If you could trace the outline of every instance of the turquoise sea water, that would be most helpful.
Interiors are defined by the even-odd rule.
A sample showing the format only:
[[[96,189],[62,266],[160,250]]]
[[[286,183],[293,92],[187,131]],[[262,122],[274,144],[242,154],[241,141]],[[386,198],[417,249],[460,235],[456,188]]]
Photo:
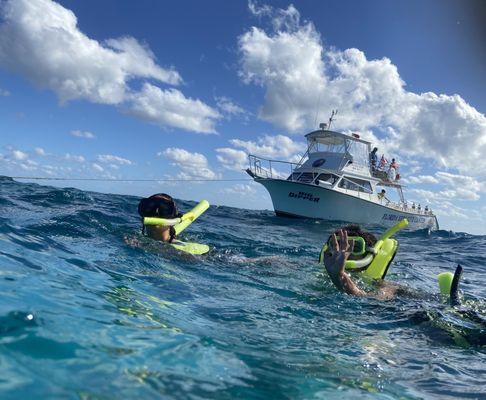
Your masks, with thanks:
[[[486,335],[484,323],[464,319],[439,301],[436,275],[460,262],[465,266],[462,289],[471,306],[485,318],[486,237],[443,231],[401,233],[399,250],[387,279],[407,286],[409,294],[387,301],[353,298],[337,292],[316,262],[322,243],[340,223],[278,218],[268,211],[254,211],[214,206],[184,233],[185,239],[208,244],[214,249],[205,257],[187,256],[141,236],[136,197],[104,194],[20,183],[0,177],[0,399],[158,399],[244,399],[451,398],[486,398]],[[195,203],[179,201],[181,210],[189,210]],[[378,234],[379,228],[369,227]]]

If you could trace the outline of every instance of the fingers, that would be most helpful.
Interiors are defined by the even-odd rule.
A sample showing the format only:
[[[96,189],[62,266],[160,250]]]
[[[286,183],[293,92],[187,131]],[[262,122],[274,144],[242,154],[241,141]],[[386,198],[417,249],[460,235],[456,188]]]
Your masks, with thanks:
[[[348,246],[349,248],[348,241],[348,236],[347,231],[346,231],[342,229],[340,231],[340,250],[346,252],[348,251]]]
[[[331,238],[332,247],[333,247],[335,252],[339,251],[340,247],[339,247],[337,239],[335,234],[333,234]]]
[[[341,241],[340,246],[341,251],[343,251],[347,253],[352,253],[354,249],[355,244],[354,240],[349,241],[348,233],[347,231],[342,229],[340,232]]]

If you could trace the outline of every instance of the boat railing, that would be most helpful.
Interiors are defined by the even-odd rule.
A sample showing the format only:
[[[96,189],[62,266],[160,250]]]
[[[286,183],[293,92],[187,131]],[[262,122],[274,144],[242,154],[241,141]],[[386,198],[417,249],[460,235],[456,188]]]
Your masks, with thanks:
[[[286,161],[274,160],[261,157],[249,154],[250,169],[253,174],[258,177],[271,178],[287,178],[287,176],[292,176],[295,168],[300,166],[300,164]],[[285,171],[280,170],[279,166],[284,166]]]
[[[415,207],[415,208],[410,206],[406,203],[387,201],[385,206],[401,211],[410,212],[414,214],[417,214],[427,216],[433,216],[434,214],[432,210],[428,209],[420,209]]]
[[[302,163],[295,163],[284,161],[268,159],[249,154],[250,169],[253,174],[259,177],[285,179],[292,181],[303,183],[313,183],[316,177],[312,177],[311,179],[307,180],[302,179],[301,175],[306,173],[302,172],[295,173],[299,176],[294,177],[295,168],[300,167]],[[350,184],[359,188],[359,192],[362,195],[370,194],[369,195],[371,201],[371,194],[366,187],[363,186],[352,180],[352,178],[348,178],[341,172],[320,167],[314,168],[316,174],[325,173],[336,176],[337,179],[333,185],[336,184],[340,180],[348,182]],[[289,175],[285,175],[287,171],[278,171],[274,166],[284,164],[285,164],[289,167],[288,171]],[[344,188],[347,194],[348,189]],[[264,162],[264,166],[262,166],[262,161]]]

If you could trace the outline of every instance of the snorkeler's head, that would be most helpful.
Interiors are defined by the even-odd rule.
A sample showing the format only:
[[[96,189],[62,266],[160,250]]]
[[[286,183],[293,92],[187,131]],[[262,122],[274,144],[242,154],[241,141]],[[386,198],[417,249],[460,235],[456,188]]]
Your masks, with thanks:
[[[170,219],[178,217],[179,215],[174,199],[170,196],[164,193],[159,193],[146,198],[141,199],[138,206],[138,212],[142,218],[142,221],[144,217],[153,217]],[[146,231],[149,237],[156,240],[167,241],[172,241],[175,236],[175,231],[173,227],[165,226],[146,226],[142,223],[142,235]]]
[[[174,218],[178,216],[177,208],[175,202],[172,197],[168,195],[163,193],[158,193],[146,198],[141,199],[138,206],[138,212],[141,217]]]

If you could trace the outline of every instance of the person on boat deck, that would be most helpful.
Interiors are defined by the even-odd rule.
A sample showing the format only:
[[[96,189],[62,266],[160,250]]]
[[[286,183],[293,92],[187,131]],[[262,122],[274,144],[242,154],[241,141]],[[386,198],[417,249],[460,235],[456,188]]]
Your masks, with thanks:
[[[382,154],[379,165],[378,169],[383,170],[384,170],[385,166],[388,162],[388,161],[384,156],[384,154]]]
[[[324,254],[324,264],[327,272],[333,283],[338,289],[346,294],[363,297],[373,297],[384,300],[390,299],[396,296],[401,289],[399,286],[388,283],[383,280],[379,281],[375,291],[366,292],[358,287],[351,277],[345,270],[345,264],[347,260],[360,259],[352,254],[354,243],[349,243],[348,236],[358,236],[363,238],[367,247],[372,248],[378,240],[372,233],[363,230],[357,225],[349,225],[337,231],[331,235],[328,241],[330,245]]]
[[[370,154],[370,159],[371,165],[373,170],[376,169],[377,161],[378,161],[376,152],[377,154],[378,148],[376,147],[374,147]]]
[[[398,164],[394,158],[393,158],[388,170],[388,179],[391,181],[395,181],[397,176]]]
[[[175,230],[173,226],[151,225],[143,225],[143,217],[153,217],[171,219],[180,217],[181,215],[177,210],[176,203],[172,197],[164,193],[159,193],[146,198],[141,199],[138,206],[138,212],[142,219],[142,234],[145,233],[151,238],[158,241],[168,242],[171,243],[174,239],[176,235]]]
[[[379,194],[378,192],[378,199],[381,200],[387,197],[385,197],[386,192],[383,188]]]

